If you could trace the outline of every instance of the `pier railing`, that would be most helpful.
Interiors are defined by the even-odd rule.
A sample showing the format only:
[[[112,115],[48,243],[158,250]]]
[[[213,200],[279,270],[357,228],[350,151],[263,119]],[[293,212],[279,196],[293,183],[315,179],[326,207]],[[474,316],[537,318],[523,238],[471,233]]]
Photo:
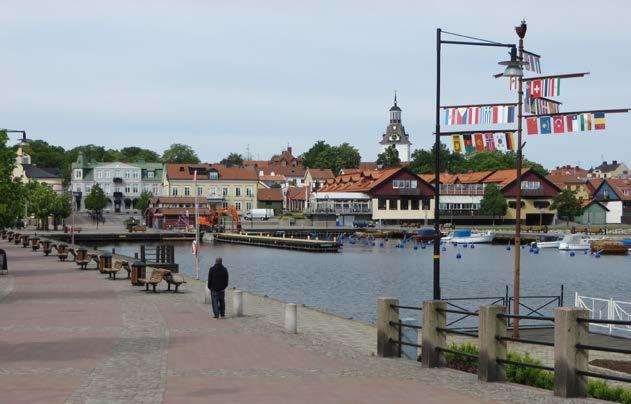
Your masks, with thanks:
[[[597,320],[613,320],[609,323],[593,322],[590,323],[590,329],[595,329],[598,331],[604,331],[611,335],[631,335],[631,326],[623,324],[616,323],[616,321],[626,321],[631,320],[631,302],[619,301],[620,300],[597,298],[584,296],[580,296],[577,291],[575,295],[575,306],[588,310],[590,319]]]
[[[631,355],[631,347],[618,344],[607,346],[588,342],[589,325],[631,327],[631,320],[592,319],[588,309],[577,307],[555,307],[553,316],[508,314],[506,305],[492,304],[481,305],[477,310],[452,309],[447,301],[424,301],[422,307],[400,305],[397,298],[379,298],[378,303],[378,355],[384,357],[400,357],[402,347],[407,346],[421,350],[420,360],[425,368],[447,367],[447,354],[464,357],[475,362],[479,380],[489,382],[506,382],[508,366],[539,369],[550,373],[553,380],[554,395],[562,397],[587,397],[588,378],[596,378],[631,384],[631,375],[614,371],[596,371],[589,365],[589,351],[595,351],[626,355]],[[514,343],[551,348],[554,358],[554,365],[508,359],[508,343]],[[508,322],[517,320],[543,323],[554,328],[554,339],[544,337],[532,338],[511,335]],[[447,321],[447,314],[479,318],[477,333],[450,328]],[[447,334],[461,335],[471,337],[471,341],[478,344],[477,352],[462,352],[447,343]],[[399,310],[414,310],[421,313],[421,323],[411,326],[399,318]],[[405,341],[401,333],[407,328],[422,332],[421,343]],[[416,360],[416,355],[405,355]]]

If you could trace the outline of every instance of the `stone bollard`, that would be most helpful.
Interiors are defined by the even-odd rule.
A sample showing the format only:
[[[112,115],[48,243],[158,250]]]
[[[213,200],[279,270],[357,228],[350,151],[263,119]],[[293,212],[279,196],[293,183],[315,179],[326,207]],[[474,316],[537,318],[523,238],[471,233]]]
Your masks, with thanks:
[[[243,291],[239,290],[234,290],[233,293],[233,308],[234,316],[237,317],[242,317],[244,312],[243,307]]]
[[[478,380],[488,382],[504,382],[506,379],[506,373],[504,364],[497,363],[497,359],[505,360],[507,356],[507,346],[506,341],[497,339],[496,336],[506,336],[507,328],[507,318],[498,318],[497,315],[506,313],[506,307],[499,305],[481,305],[479,313],[479,327],[478,331],[480,348],[479,351],[479,357]]]
[[[206,286],[205,285],[203,289],[204,293],[204,304],[212,304],[211,295],[210,289]]]
[[[409,327],[401,327],[400,337],[402,342],[414,344],[418,344],[418,329]],[[401,345],[401,357],[407,359],[417,361],[418,359],[418,348],[414,346],[408,345]],[[410,317],[400,319],[402,324],[411,325],[418,325],[416,318]]]
[[[586,371],[588,363],[588,350],[582,349],[577,349],[576,344],[587,344],[589,323],[585,322],[578,322],[577,318],[589,318],[589,310],[572,307],[560,307],[555,309],[554,352],[554,395],[562,397],[587,397],[587,376],[578,375],[576,371]]]
[[[380,357],[399,357],[398,345],[389,341],[398,339],[398,327],[390,325],[390,323],[399,323],[399,309],[391,306],[399,306],[399,300],[395,298],[381,297],[377,301],[377,355]]]
[[[285,330],[286,332],[292,334],[297,334],[297,305],[293,303],[287,303],[285,306],[285,320],[284,318]]]
[[[437,348],[446,348],[446,336],[445,332],[436,330],[439,328],[446,328],[446,313],[443,311],[446,307],[446,302],[442,301],[425,301],[422,308],[423,314],[422,337],[422,366],[426,368],[445,367],[445,357],[444,353]]]

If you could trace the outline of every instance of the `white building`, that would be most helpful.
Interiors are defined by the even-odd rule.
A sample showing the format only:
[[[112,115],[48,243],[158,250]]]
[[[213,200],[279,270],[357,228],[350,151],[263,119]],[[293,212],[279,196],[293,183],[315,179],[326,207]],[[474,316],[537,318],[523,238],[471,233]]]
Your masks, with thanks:
[[[397,98],[395,93],[394,104],[389,110],[390,122],[386,129],[386,132],[382,135],[382,139],[380,142],[380,149],[379,153],[383,153],[390,146],[394,145],[399,154],[399,159],[403,162],[409,162],[411,158],[411,154],[410,150],[412,144],[409,139],[409,134],[406,132],[401,119],[402,110],[397,104]]]

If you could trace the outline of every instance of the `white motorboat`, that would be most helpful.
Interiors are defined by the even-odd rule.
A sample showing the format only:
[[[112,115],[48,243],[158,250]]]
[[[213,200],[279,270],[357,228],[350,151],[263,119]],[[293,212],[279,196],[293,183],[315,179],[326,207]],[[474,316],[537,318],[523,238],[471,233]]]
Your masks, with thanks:
[[[542,248],[559,248],[562,239],[560,235],[550,235],[548,236],[543,236],[538,240],[531,243],[531,247]]]
[[[492,232],[478,233],[473,233],[468,229],[466,230],[456,230],[452,232],[448,235],[441,238],[441,240],[453,243],[462,244],[470,244],[491,243],[496,235]]]
[[[558,250],[589,250],[590,248],[591,240],[579,234],[570,234],[565,236],[559,243]]]

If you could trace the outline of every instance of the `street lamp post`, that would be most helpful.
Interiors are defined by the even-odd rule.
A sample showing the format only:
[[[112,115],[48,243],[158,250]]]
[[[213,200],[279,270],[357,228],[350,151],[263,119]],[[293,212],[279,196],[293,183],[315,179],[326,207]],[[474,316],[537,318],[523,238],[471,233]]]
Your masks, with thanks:
[[[440,157],[441,141],[440,143],[441,130],[440,126],[441,72],[441,48],[443,44],[471,46],[500,47],[510,48],[511,60],[499,63],[507,66],[502,76],[509,77],[519,77],[523,76],[523,72],[521,68],[522,63],[517,58],[517,48],[515,44],[506,44],[444,31],[438,27],[436,38],[436,95],[435,118],[435,142],[434,146],[435,162],[434,203],[434,242],[433,265],[433,300],[441,300],[440,277],[440,242],[441,238],[440,229]],[[469,41],[457,40],[442,40],[442,33],[462,38],[468,39]],[[521,109],[520,107],[519,140],[519,155],[521,150]],[[518,165],[518,176],[520,172],[520,162]],[[520,100],[521,98],[521,87],[520,89]]]

